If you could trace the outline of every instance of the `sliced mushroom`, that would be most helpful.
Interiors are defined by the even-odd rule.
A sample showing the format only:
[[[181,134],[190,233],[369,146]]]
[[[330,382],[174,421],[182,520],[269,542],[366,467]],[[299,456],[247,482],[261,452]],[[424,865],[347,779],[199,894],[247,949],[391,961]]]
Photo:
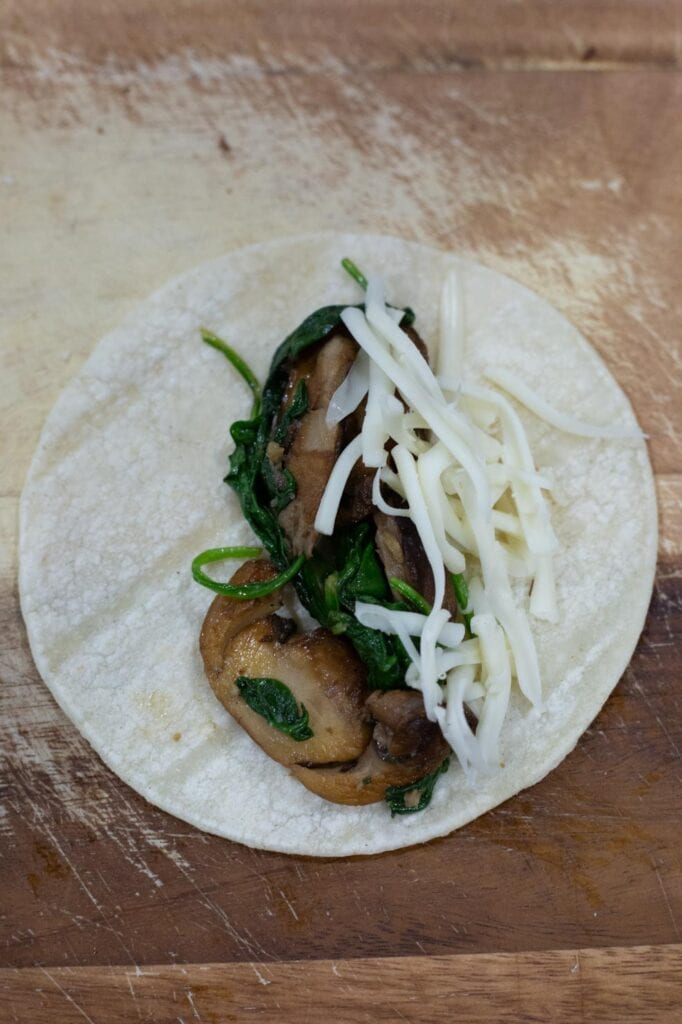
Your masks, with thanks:
[[[360,459],[351,472],[347,482],[339,508],[336,523],[338,527],[347,526],[358,523],[370,517],[374,511],[372,494],[373,480],[376,470],[366,468]]]
[[[410,785],[436,769],[449,750],[437,726],[426,719],[421,694],[411,690],[367,693],[365,667],[347,641],[322,628],[295,636],[293,621],[274,614],[283,601],[279,592],[246,602],[221,596],[213,600],[202,626],[200,648],[208,680],[217,698],[263,750],[290,770],[303,785],[330,801],[347,804],[365,804],[383,800],[387,787]],[[248,704],[236,681],[240,678],[276,680],[288,688],[301,714],[307,713],[312,737],[296,741]],[[247,562],[233,575],[232,584],[263,582],[274,577],[276,570],[266,559]]]
[[[288,621],[276,615],[268,615],[234,634],[226,614],[207,617],[202,632],[201,648],[207,675],[214,692],[223,705],[258,744],[274,759],[285,765],[292,765],[300,761],[324,763],[350,761],[359,757],[369,742],[371,727],[365,705],[367,695],[364,666],[348,643],[321,628],[308,633],[292,636]],[[313,736],[307,740],[297,741],[279,730],[264,717],[249,706],[236,683],[239,677],[277,680],[288,688],[302,713],[306,711]],[[221,653],[219,667],[216,652]]]
[[[305,351],[290,372],[282,405],[283,413],[291,402],[299,381],[306,381],[309,404],[308,412],[293,425],[285,442],[285,458],[276,464],[283,465],[291,472],[297,485],[297,495],[280,514],[279,520],[290,543],[292,553],[310,555],[318,538],[314,525],[315,516],[330,474],[342,447],[351,441],[361,429],[364,416],[364,404],[339,425],[327,426],[325,419],[330,399],[347,374],[358,351],[357,345],[345,331],[339,330],[328,340]],[[338,525],[349,525],[369,517],[373,510],[371,490],[374,473],[358,462],[350,475],[339,511]],[[412,326],[405,332],[426,360],[429,356],[424,342]]]
[[[376,691],[367,700],[367,709],[376,722],[371,741],[360,758],[352,765],[318,766],[300,763],[291,768],[293,774],[305,786],[322,797],[335,803],[359,805],[369,804],[384,799],[388,786],[406,786],[418,781],[435,770],[449,753],[449,748],[438,727],[426,718],[421,694],[407,689],[383,692]]]
[[[267,596],[251,600],[239,600],[219,595],[212,602],[202,625],[199,644],[206,673],[211,685],[221,672],[233,638],[241,631],[261,619],[277,611],[282,606],[282,596],[279,590]],[[277,571],[269,560],[261,559],[246,562],[236,570],[229,582],[235,585],[266,582],[277,576]]]
[[[429,604],[433,603],[435,593],[433,574],[420,538],[412,520],[406,517],[390,516],[377,510],[374,516],[376,527],[376,547],[388,579],[395,577],[407,583],[423,596]],[[452,615],[456,615],[458,607],[451,581],[446,573],[444,606]],[[402,595],[394,591],[395,599],[402,599]]]
[[[320,346],[313,364],[311,355],[307,354],[302,373],[300,367],[294,370],[284,399],[293,392],[292,380],[305,379],[308,393],[308,411],[295,422],[285,443],[284,465],[292,475],[296,483],[296,496],[281,513],[279,519],[294,554],[304,553],[309,556],[319,536],[314,529],[314,522],[323,493],[342,446],[343,432],[341,424],[327,425],[325,419],[331,397],[347,374],[357,353],[357,345],[348,335],[338,332]]]
[[[385,691],[374,691],[365,704],[376,723],[373,735],[373,740],[383,760],[394,762],[403,762],[410,758],[413,762],[412,767],[420,772],[418,778],[429,772],[428,760],[429,746],[434,740],[443,739],[440,729],[426,718],[422,695],[414,690]]]

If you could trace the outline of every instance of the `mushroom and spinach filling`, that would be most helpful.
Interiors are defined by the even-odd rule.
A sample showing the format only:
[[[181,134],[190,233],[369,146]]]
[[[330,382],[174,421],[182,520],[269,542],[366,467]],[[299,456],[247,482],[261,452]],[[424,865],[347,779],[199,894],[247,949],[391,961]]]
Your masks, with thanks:
[[[521,416],[503,391],[554,428],[583,437],[640,437],[636,428],[588,424],[554,408],[508,370],[487,366],[480,373],[497,388],[469,380],[465,358],[464,295],[457,269],[448,270],[441,289],[439,345],[433,369],[410,314],[385,304],[383,280],[364,276],[346,260],[343,265],[366,291],[364,305],[324,307],[310,316],[277,349],[263,392],[239,356],[212,334],[204,338],[227,355],[255,394],[251,418],[232,425],[235,448],[226,480],[239,496],[243,513],[264,546],[270,561],[243,566],[229,584],[217,584],[201,567],[226,556],[254,557],[257,549],[212,549],[195,558],[194,577],[220,593],[205,622],[201,650],[212,648],[211,632],[218,621],[241,653],[237,662],[223,642],[221,660],[206,671],[217,693],[261,745],[314,792],[342,803],[367,803],[386,798],[392,813],[409,813],[426,807],[451,750],[469,781],[504,764],[502,733],[513,692],[539,713],[543,710],[542,678],[530,619],[556,623],[559,616],[554,560],[559,544],[549,515],[552,480],[538,470]],[[283,611],[271,605],[284,586],[293,591],[317,627],[307,633],[275,625]],[[236,636],[221,603],[250,605],[252,618]],[[235,681],[241,676],[260,681],[249,707]],[[337,732],[349,742],[333,744]]]
[[[193,564],[194,579],[218,592],[201,627],[200,648],[208,680],[218,699],[266,753],[285,766],[307,788],[333,803],[366,804],[386,800],[393,815],[420,811],[428,805],[438,776],[447,768],[450,749],[437,724],[427,718],[421,693],[405,688],[410,657],[399,637],[362,624],[353,612],[358,602],[404,611],[427,607],[434,590],[419,537],[409,520],[378,511],[372,500],[373,472],[357,462],[346,483],[333,536],[321,536],[314,526],[319,506],[340,453],[360,432],[364,410],[360,408],[330,424],[328,406],[358,358],[358,346],[340,319],[345,306],[327,306],[310,315],[276,350],[262,392],[248,366],[228,345],[209,331],[202,331],[204,341],[223,352],[254,391],[252,416],[231,425],[234,448],[225,480],[238,497],[244,515],[269,557],[254,548],[216,548],[197,556]],[[250,557],[226,585],[204,574],[202,566],[228,557]],[[319,626],[303,632],[285,610],[288,587]],[[408,309],[399,321],[423,355],[426,347],[411,326],[415,316]],[[454,592],[448,593],[448,606],[456,613]]]

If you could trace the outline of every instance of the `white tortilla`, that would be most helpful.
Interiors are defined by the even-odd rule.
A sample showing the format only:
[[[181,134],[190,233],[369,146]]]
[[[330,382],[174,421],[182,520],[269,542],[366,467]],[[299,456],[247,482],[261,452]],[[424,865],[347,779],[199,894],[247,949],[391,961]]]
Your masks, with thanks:
[[[617,683],[633,652],[649,605],[656,555],[656,508],[651,470],[643,441],[586,440],[561,434],[521,408],[537,464],[557,481],[551,515],[561,546],[556,562],[560,624],[533,623],[547,706],[538,718],[520,697],[515,700],[502,734],[503,767],[473,785],[454,762],[439,782],[431,806],[423,813],[391,819],[385,803],[360,808],[332,805],[304,789],[254,744],[216,700],[204,676],[198,649],[199,628],[213,594],[191,581],[190,559],[203,548],[253,540],[234,495],[221,481],[227,469],[229,423],[248,414],[251,394],[220,354],[202,345],[197,328],[203,324],[232,342],[263,380],[276,345],[312,311],[324,304],[361,301],[360,290],[339,267],[340,257],[350,256],[363,270],[384,275],[389,301],[415,308],[418,328],[429,345],[436,343],[439,292],[445,270],[455,262],[463,278],[469,376],[490,364],[509,368],[558,408],[591,422],[635,424],[630,404],[599,358],[572,325],[541,298],[505,276],[430,248],[387,237],[325,234],[284,239],[229,253],[168,283],[103,340],[56,404],[43,430],[21,502],[20,585],[22,608],[37,668],[62,708],[107,764],[150,802],[204,830],[256,847],[309,855],[336,856],[384,852],[446,834],[543,778],[569,753]]]

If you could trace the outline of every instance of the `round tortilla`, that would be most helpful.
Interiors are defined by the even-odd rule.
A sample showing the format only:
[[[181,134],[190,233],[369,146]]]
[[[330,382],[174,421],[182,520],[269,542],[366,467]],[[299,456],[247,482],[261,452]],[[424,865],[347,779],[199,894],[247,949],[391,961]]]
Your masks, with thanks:
[[[392,819],[386,805],[339,807],[311,794],[261,751],[222,708],[206,682],[198,649],[199,628],[213,595],[191,581],[190,560],[203,548],[253,541],[234,495],[225,485],[231,421],[248,415],[251,394],[221,356],[201,343],[198,328],[203,324],[230,341],[264,380],[275,346],[314,309],[329,303],[360,301],[359,289],[338,266],[347,255],[365,271],[383,274],[389,301],[414,307],[419,331],[431,347],[437,341],[438,303],[443,275],[454,263],[461,272],[464,292],[468,378],[475,379],[485,365],[505,366],[559,408],[594,423],[635,424],[630,404],[595,352],[568,321],[538,296],[503,275],[439,251],[389,237],[325,234],[277,240],[236,251],[174,279],[140,306],[119,328],[105,337],[54,407],[43,430],[21,502],[20,587],[22,608],[37,668],[61,707],[108,765],[147,800],[199,828],[256,847],[309,855],[332,856],[378,853],[445,835],[546,776],[570,751],[602,706],[626,667],[641,631],[651,593],[656,555],[656,508],[651,470],[643,441],[586,440],[560,433],[519,407],[538,467],[556,481],[550,508],[560,547],[556,560],[559,625],[532,621],[544,686],[545,710],[539,715],[517,694],[502,732],[502,765],[487,777],[469,783],[454,759],[425,812]]]

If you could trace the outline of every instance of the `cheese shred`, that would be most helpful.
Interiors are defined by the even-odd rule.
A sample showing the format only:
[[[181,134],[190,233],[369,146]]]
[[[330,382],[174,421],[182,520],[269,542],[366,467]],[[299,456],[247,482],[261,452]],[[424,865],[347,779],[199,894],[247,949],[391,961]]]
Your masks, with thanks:
[[[437,376],[384,300],[383,282],[374,276],[368,280],[365,310],[353,306],[342,311],[342,321],[361,349],[350,372],[333,397],[326,421],[337,423],[367,399],[361,432],[339,456],[319,506],[315,528],[331,536],[347,479],[358,458],[375,470],[372,492],[373,504],[383,513],[412,519],[433,577],[434,603],[427,615],[358,602],[354,613],[361,624],[398,636],[411,661],[405,683],[422,691],[427,717],[438,724],[465,772],[472,779],[499,763],[501,734],[514,685],[533,707],[542,710],[542,690],[538,660],[528,615],[556,623],[562,611],[556,590],[552,558],[557,547],[547,497],[553,482],[538,473],[521,417],[500,391],[464,380],[462,371],[466,337],[464,289],[455,269],[449,271],[442,287]],[[639,432],[626,426],[592,426],[556,410],[510,372],[498,368],[485,371],[487,380],[557,429],[592,438],[640,437]],[[449,572],[468,581],[469,599],[464,623],[455,621],[445,606]],[[525,580],[528,609],[516,598],[511,578]],[[393,508],[382,493],[382,485],[396,493],[403,507]]]

